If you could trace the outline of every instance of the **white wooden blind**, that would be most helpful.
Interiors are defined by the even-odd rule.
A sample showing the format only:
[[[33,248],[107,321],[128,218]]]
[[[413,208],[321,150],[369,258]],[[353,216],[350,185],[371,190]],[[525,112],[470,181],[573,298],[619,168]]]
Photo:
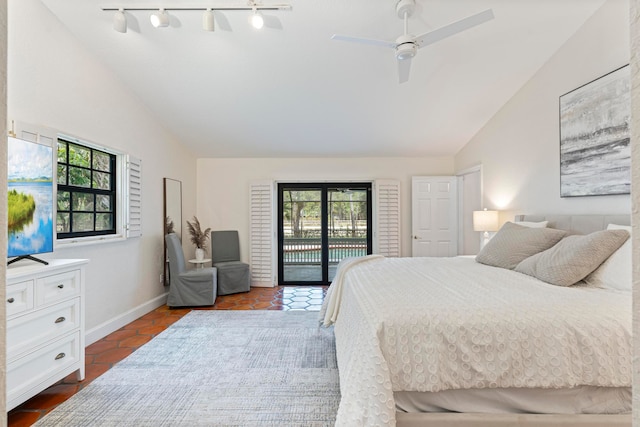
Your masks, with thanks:
[[[57,140],[55,136],[55,131],[48,130],[44,130],[44,132],[48,132],[52,134],[45,134],[39,129],[36,131],[21,129],[17,133],[17,138],[31,142],[39,143],[45,145],[52,147],[55,154],[57,151]]]
[[[374,183],[375,190],[374,219],[375,230],[374,239],[374,252],[389,257],[401,257],[401,251],[400,194],[400,182],[395,180],[376,180]]]
[[[250,184],[250,258],[251,286],[262,287],[271,287],[275,286],[275,282],[273,248],[273,232],[274,228],[273,223],[273,183],[270,181],[258,181]]]
[[[127,155],[126,164],[127,171],[126,202],[127,209],[126,222],[126,230],[127,238],[138,237],[142,236],[142,160]]]

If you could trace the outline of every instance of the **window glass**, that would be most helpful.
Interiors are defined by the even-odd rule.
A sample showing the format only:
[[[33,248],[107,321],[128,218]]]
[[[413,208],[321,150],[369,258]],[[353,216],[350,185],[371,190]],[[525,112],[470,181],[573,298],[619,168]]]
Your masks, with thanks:
[[[58,239],[110,234],[116,234],[116,208],[115,204],[116,196],[116,156],[99,150],[76,143],[72,143],[63,139],[58,139],[57,189],[57,227]]]
[[[81,166],[86,168],[90,167],[91,149],[77,145],[73,144],[68,144],[68,148],[69,156],[68,163],[72,165]]]

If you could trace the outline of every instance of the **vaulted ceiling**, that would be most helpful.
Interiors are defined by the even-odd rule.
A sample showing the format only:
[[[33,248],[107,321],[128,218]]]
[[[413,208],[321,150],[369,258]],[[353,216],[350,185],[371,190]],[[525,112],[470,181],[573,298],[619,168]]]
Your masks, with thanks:
[[[134,0],[41,0],[66,27],[137,96],[170,131],[198,157],[332,157],[453,156],[576,31],[606,0],[417,0],[417,9],[408,22],[411,34],[424,33],[491,7],[495,16],[493,20],[419,50],[412,62],[409,82],[398,84],[397,62],[392,49],[330,40],[334,33],[392,41],[403,33],[403,21],[396,16],[395,0],[290,0],[291,11],[265,11],[266,26],[258,31],[249,26],[246,11],[215,11],[216,31],[202,31],[202,11],[172,11],[169,28],[153,28],[149,20],[150,12],[126,11],[128,30],[125,34],[112,30],[114,12],[103,11],[102,7],[206,7],[246,5],[245,1],[221,0],[166,1]],[[264,5],[284,2],[264,0]]]

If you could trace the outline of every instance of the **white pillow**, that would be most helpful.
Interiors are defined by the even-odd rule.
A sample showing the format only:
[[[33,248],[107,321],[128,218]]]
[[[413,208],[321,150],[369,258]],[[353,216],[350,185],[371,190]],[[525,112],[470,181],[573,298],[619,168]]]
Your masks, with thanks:
[[[618,249],[599,267],[583,280],[590,285],[608,289],[632,291],[632,255],[631,240],[630,238]],[[631,236],[631,226],[609,224],[607,230],[614,230],[618,229],[627,230]]]
[[[517,225],[519,225],[531,228],[546,228],[548,223],[548,221],[533,222],[525,221],[519,221],[521,222],[516,222]]]

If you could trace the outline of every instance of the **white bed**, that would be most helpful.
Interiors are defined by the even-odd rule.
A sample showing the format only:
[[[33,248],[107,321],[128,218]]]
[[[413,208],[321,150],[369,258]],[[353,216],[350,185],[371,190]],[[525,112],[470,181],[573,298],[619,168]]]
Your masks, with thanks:
[[[342,398],[336,425],[359,426],[419,425],[430,421],[438,426],[450,419],[455,425],[552,425],[559,421],[564,425],[629,425],[631,373],[631,301],[629,292],[597,288],[586,285],[569,287],[554,286],[519,272],[481,264],[470,258],[387,258],[371,256],[343,262],[328,293],[323,313],[327,325],[334,322]],[[605,228],[608,222],[624,223],[624,218],[588,217],[558,217],[556,221],[572,232],[585,232]],[[550,412],[558,415],[521,415],[512,412]],[[442,413],[444,411],[486,413],[481,415]],[[436,412],[422,414],[402,410]],[[541,220],[536,217],[521,220]]]

